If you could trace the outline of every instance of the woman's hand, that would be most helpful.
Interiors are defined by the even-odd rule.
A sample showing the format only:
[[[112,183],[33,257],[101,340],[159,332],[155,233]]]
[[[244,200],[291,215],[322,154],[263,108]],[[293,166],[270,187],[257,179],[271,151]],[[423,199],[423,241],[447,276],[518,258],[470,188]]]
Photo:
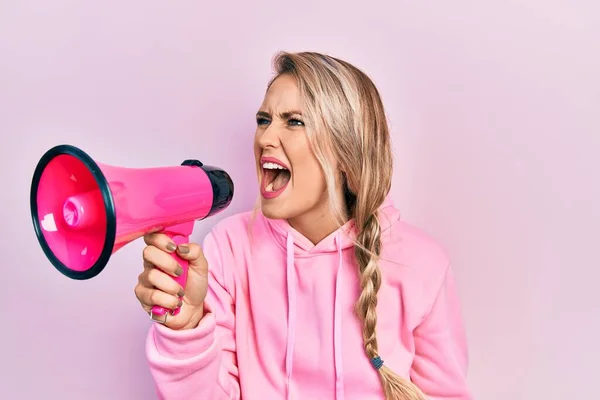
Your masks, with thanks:
[[[208,287],[208,264],[199,245],[194,243],[176,246],[167,235],[160,233],[152,233],[143,237],[147,246],[143,250],[144,270],[139,276],[139,281],[135,288],[135,294],[146,312],[150,313],[153,306],[157,305],[171,310],[181,306],[180,312],[175,316],[168,313],[164,325],[175,330],[196,328],[204,313],[204,300],[206,296]],[[189,261],[189,266],[186,287],[182,288],[173,278],[182,274],[182,268],[172,256],[173,251],[182,259]],[[164,321],[165,316],[157,316],[156,320]]]

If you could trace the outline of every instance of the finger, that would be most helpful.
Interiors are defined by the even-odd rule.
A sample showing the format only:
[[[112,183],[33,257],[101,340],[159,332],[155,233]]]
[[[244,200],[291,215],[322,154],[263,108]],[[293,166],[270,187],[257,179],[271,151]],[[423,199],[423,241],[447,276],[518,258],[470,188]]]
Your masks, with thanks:
[[[179,264],[174,258],[173,256],[154,246],[150,245],[145,247],[143,251],[143,257],[144,261],[149,263],[169,274],[177,277],[182,275],[183,271],[182,267]]]
[[[151,233],[144,236],[144,242],[149,246],[153,246],[158,248],[163,251],[169,252],[170,253],[176,250],[177,246],[171,239],[170,237],[163,233],[155,232],[156,233]]]
[[[147,281],[150,287],[153,287],[174,296],[183,297],[184,291],[180,284],[178,283],[165,273],[158,269],[154,268],[149,270],[147,274]]]
[[[136,297],[140,303],[143,309],[148,313],[150,313],[152,306],[144,303],[144,301],[147,296],[145,293],[147,291],[152,290],[152,288],[139,284],[134,288],[134,293]]]
[[[153,306],[157,306],[172,310],[182,306],[183,301],[177,297],[159,290],[141,286],[137,286],[135,292],[136,296],[144,309],[149,313]]]
[[[143,264],[144,270],[147,270],[155,268],[155,266],[151,263],[145,260],[144,260]]]
[[[145,260],[143,264],[144,268],[141,274],[139,274],[138,279],[138,283],[146,287],[152,288],[153,285],[149,282],[148,277],[149,271],[155,268],[156,267],[152,264],[146,261]]]
[[[177,247],[177,252],[179,256],[183,259],[188,261],[190,267],[200,271],[207,269],[207,261],[201,248],[198,244],[194,243],[190,243],[186,244],[182,244]]]

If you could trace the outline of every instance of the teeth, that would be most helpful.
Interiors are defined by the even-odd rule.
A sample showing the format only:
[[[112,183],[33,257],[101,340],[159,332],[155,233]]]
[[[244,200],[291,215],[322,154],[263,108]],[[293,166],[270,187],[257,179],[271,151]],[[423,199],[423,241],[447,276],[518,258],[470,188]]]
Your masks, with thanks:
[[[262,164],[263,169],[276,169],[285,170],[287,169],[281,166],[281,165],[269,162],[267,162]]]

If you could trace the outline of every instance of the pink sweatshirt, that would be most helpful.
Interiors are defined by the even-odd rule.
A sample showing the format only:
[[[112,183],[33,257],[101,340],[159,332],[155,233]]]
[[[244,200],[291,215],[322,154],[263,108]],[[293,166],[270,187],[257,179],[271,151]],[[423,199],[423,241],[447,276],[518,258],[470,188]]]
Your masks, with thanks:
[[[203,247],[209,266],[209,291],[205,302],[206,314],[195,330],[174,331],[155,322],[148,333],[147,355],[159,398],[169,400],[267,400],[290,399],[315,400],[380,400],[384,398],[378,374],[364,352],[361,326],[352,310],[359,295],[358,268],[354,256],[352,239],[356,234],[351,221],[315,246],[283,220],[270,220],[259,214],[252,223],[251,236],[247,234],[251,213],[243,213],[224,219],[206,236]],[[398,212],[388,199],[381,210],[382,238],[382,259],[380,263],[383,281],[379,294],[377,335],[380,355],[385,364],[401,375],[417,384],[431,400],[472,400],[466,381],[467,348],[459,302],[448,257],[443,248],[423,232],[401,220]]]

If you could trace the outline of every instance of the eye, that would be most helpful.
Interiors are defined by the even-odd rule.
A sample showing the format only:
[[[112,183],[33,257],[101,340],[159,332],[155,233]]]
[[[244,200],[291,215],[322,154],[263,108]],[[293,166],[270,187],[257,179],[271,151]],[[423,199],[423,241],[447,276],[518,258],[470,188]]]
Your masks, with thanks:
[[[269,123],[270,121],[268,119],[260,117],[258,117],[257,120],[257,125],[265,125]]]
[[[288,120],[288,124],[294,126],[304,126],[304,122],[296,118],[292,118]]]

